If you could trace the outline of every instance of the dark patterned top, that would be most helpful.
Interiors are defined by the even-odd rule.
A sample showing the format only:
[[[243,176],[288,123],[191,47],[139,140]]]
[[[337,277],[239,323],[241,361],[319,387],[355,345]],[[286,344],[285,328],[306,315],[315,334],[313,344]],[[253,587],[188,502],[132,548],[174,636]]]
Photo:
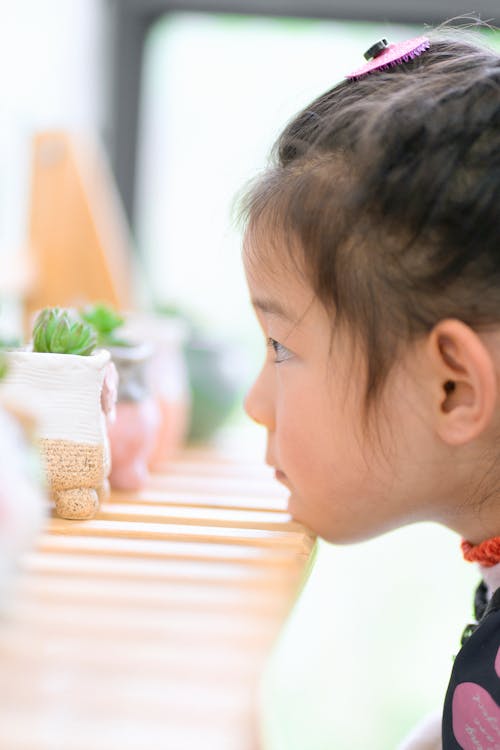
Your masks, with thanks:
[[[485,601],[486,588],[483,582],[476,593],[475,610],[479,622],[466,628],[462,640],[463,645],[455,660],[444,704],[442,731],[443,750],[500,750],[500,589],[496,590],[488,604]]]

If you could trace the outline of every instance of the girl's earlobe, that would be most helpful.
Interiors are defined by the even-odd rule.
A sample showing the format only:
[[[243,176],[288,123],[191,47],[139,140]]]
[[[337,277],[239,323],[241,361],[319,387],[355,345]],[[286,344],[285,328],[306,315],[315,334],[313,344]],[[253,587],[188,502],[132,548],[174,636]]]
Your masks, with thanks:
[[[431,332],[428,342],[434,377],[438,384],[438,400],[435,411],[436,429],[441,439],[449,445],[460,445],[473,441],[488,427],[494,415],[497,398],[497,380],[494,360],[488,348],[479,335],[463,322],[453,319],[446,319],[439,322]]]

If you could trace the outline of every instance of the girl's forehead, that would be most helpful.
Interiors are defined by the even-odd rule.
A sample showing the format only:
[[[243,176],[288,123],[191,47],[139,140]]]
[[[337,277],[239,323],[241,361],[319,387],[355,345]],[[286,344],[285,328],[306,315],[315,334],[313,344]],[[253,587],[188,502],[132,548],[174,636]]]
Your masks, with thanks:
[[[272,316],[295,326],[299,324],[313,307],[317,305],[314,292],[309,283],[297,270],[283,262],[275,259],[268,263],[262,258],[257,255],[253,255],[245,261],[245,268],[251,301],[256,311],[266,316]]]
[[[290,293],[298,287],[303,287],[299,275],[284,258],[283,254],[275,255],[255,249],[246,245],[243,251],[243,260],[246,277],[251,293],[269,295],[277,298],[281,297],[285,298],[290,296]]]
[[[248,229],[243,240],[243,262],[248,281],[257,284],[271,284],[279,282],[280,286],[297,283],[302,285],[309,284],[306,277],[302,257],[302,253],[298,252],[296,248],[290,249],[290,244],[287,239],[277,236],[267,235],[263,232]]]

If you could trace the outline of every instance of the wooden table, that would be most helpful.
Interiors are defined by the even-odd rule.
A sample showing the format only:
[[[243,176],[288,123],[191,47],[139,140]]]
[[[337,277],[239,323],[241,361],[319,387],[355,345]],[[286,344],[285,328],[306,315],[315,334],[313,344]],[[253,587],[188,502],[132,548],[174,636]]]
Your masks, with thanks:
[[[298,591],[315,545],[312,536],[286,513],[286,497],[267,468],[250,460],[238,461],[213,452],[191,450],[169,467],[168,473],[153,475],[147,489],[134,493],[114,493],[94,520],[79,522],[50,518],[35,551],[24,559],[11,606],[0,622],[0,750],[121,750],[145,748],[149,750],[254,750],[258,748],[256,712],[259,680],[265,659]]]

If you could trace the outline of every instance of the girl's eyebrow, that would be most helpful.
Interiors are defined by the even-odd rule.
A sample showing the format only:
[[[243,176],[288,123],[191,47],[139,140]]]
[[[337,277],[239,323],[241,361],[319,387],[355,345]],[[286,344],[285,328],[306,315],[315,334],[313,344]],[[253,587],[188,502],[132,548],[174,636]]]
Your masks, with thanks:
[[[254,308],[258,309],[263,312],[268,314],[275,315],[291,322],[295,322],[295,317],[286,310],[279,301],[270,299],[258,298],[251,301]]]

